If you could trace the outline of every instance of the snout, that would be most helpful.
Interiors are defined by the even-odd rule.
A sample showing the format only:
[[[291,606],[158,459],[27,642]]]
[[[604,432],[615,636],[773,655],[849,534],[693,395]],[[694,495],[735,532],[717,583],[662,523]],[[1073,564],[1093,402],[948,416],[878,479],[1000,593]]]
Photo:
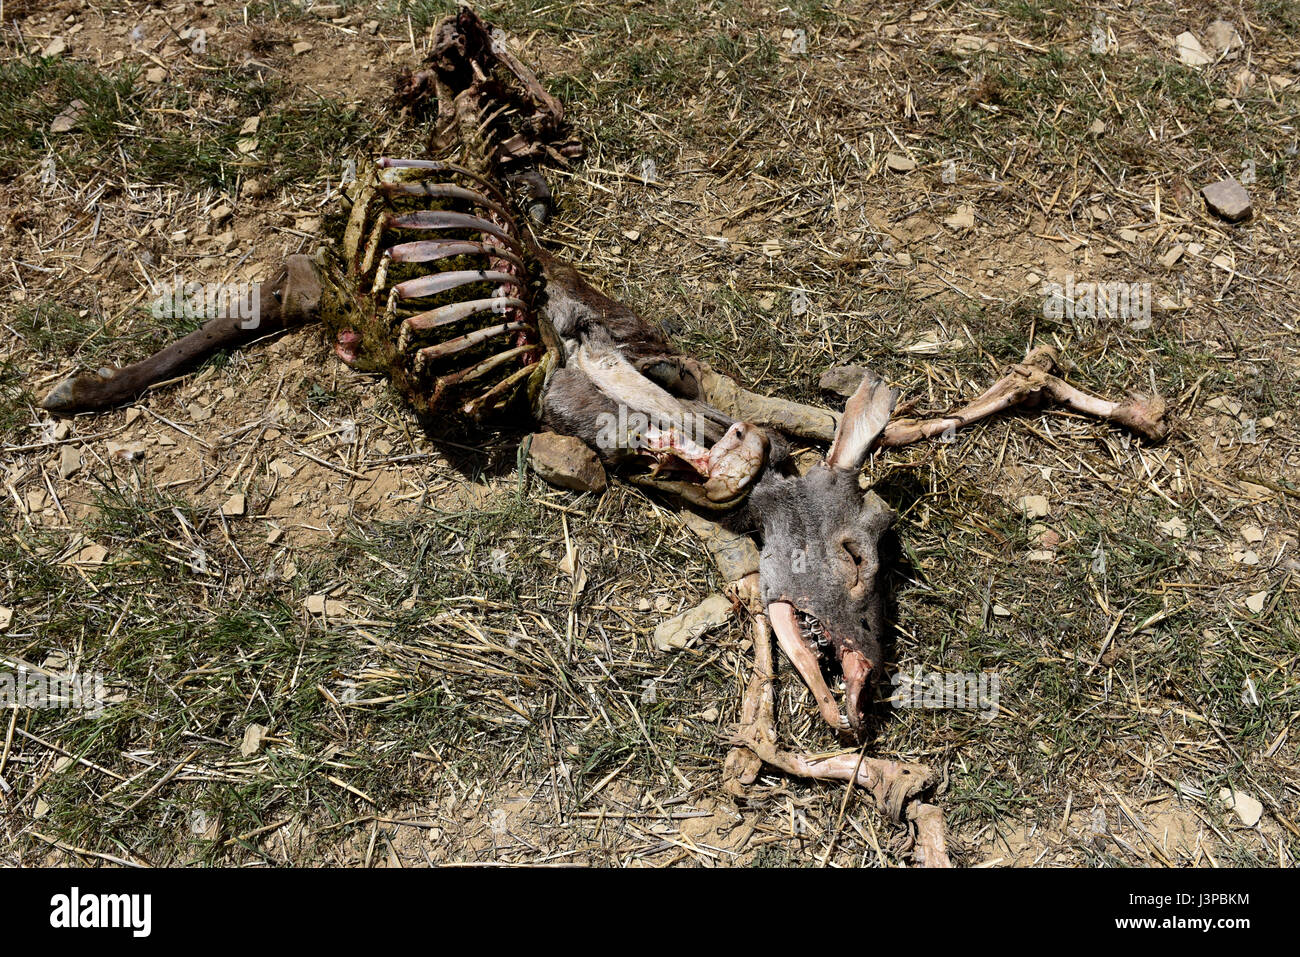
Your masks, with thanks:
[[[871,704],[872,663],[867,655],[826,635],[819,622],[802,613],[792,603],[780,601],[769,603],[767,613],[779,644],[814,696],[824,720],[838,731],[851,731],[860,736],[865,726],[866,713]],[[832,646],[844,680],[845,690],[843,711],[825,681],[822,670],[823,662],[831,658]],[[819,631],[822,635],[822,642],[817,641]],[[811,621],[811,630],[805,623]]]

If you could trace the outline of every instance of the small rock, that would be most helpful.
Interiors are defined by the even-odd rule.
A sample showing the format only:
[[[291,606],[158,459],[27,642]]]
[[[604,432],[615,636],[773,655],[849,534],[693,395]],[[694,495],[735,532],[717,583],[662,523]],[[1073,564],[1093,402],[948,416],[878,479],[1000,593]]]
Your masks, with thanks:
[[[965,35],[958,37],[954,42],[952,48],[953,52],[959,55],[968,55],[979,52],[998,52],[1000,45],[997,41],[988,40],[980,37]]]
[[[252,756],[261,748],[263,741],[266,736],[267,728],[258,724],[254,723],[247,726],[240,747],[240,755],[246,758]]]
[[[305,609],[310,613],[324,615],[328,617],[334,617],[342,615],[347,612],[346,606],[343,602],[329,598],[325,594],[309,595],[304,602]]]
[[[1240,414],[1242,407],[1240,400],[1227,396],[1214,396],[1206,402],[1206,406],[1229,415],[1236,416]]]
[[[374,35],[378,33],[379,27],[380,25],[378,20],[370,20],[365,23],[364,27],[367,33]]]
[[[51,124],[50,129],[51,133],[65,133],[74,129],[86,111],[87,105],[82,99],[74,99],[64,110],[55,117]]]
[[[603,492],[608,485],[604,468],[595,452],[578,438],[550,432],[540,432],[530,436],[528,457],[535,472],[547,483],[578,491]]]
[[[956,212],[945,220],[945,224],[958,230],[969,229],[973,228],[975,224],[975,215],[973,206],[969,204],[962,204],[957,208]]]
[[[656,647],[662,651],[684,647],[691,641],[726,622],[732,614],[732,604],[724,595],[714,593],[707,598],[698,606],[659,624],[654,631],[653,640]]]
[[[60,454],[59,472],[62,479],[68,479],[77,473],[82,468],[82,459],[80,450],[74,445],[65,445]]]
[[[221,514],[226,517],[241,517],[246,514],[246,496],[242,493],[234,493],[221,508]]]
[[[1099,118],[1093,121],[1089,128],[1089,132],[1095,135],[1099,135],[1105,132],[1105,123]]]
[[[306,41],[298,41],[293,44],[292,49],[293,55],[301,55],[311,51],[314,45]]]
[[[164,67],[154,67],[145,72],[145,78],[147,82],[153,84],[161,84],[166,78],[167,73]]]
[[[80,549],[71,559],[73,564],[82,565],[100,565],[104,563],[108,555],[107,549],[100,545],[92,542]]]
[[[13,609],[5,606],[0,606],[0,631],[6,630],[12,622],[13,616]]]
[[[1245,603],[1248,609],[1253,613],[1258,614],[1263,611],[1268,595],[1267,591],[1262,591],[1252,594],[1247,598]]]
[[[1242,185],[1232,178],[1227,178],[1204,187],[1201,191],[1207,206],[1213,213],[1230,222],[1239,222],[1250,218],[1252,214],[1251,200],[1248,193]]]
[[[909,172],[915,169],[917,164],[913,160],[908,157],[898,153],[889,153],[886,157],[885,163],[887,168],[891,171],[897,173],[904,173]]]
[[[1032,550],[1027,553],[1027,559],[1031,561],[1046,562],[1051,562],[1055,560],[1056,552],[1044,549]]]
[[[1184,32],[1176,37],[1175,44],[1179,59],[1182,63],[1194,67],[1200,67],[1213,62],[1214,58],[1207,54],[1195,36],[1189,32]]]
[[[1139,238],[1139,234],[1135,231],[1131,229],[1120,229],[1117,234],[1118,237],[1125,242],[1132,243],[1137,242]]]
[[[342,6],[338,4],[330,3],[324,4],[316,4],[310,9],[310,13],[318,18],[327,19],[333,19],[342,15]]]
[[[213,224],[217,225],[223,222],[231,216],[233,212],[232,208],[229,204],[221,203],[208,211],[208,215]]]
[[[864,367],[853,365],[831,367],[824,372],[819,379],[818,385],[821,390],[842,396],[849,397],[853,395],[869,371]]]
[[[1174,516],[1166,522],[1157,524],[1157,527],[1173,538],[1182,539],[1186,538],[1188,532],[1188,528],[1184,520],[1180,517]]]
[[[45,48],[42,54],[44,57],[49,58],[60,56],[67,50],[67,43],[62,37],[55,37]]]
[[[1018,505],[1027,518],[1037,518],[1046,517],[1050,511],[1048,499],[1041,495],[1028,495],[1018,500]]]
[[[1233,791],[1227,788],[1221,788],[1219,795],[1224,807],[1233,810],[1244,825],[1248,827],[1253,827],[1260,821],[1263,811],[1263,805],[1256,799],[1240,791]]]
[[[1241,535],[1244,540],[1249,543],[1259,543],[1264,541],[1265,535],[1264,531],[1258,526],[1253,524],[1247,524],[1241,528]]]
[[[1161,264],[1167,269],[1171,268],[1182,258],[1187,248],[1181,244],[1177,244],[1160,257]]]
[[[1219,19],[1210,23],[1206,30],[1206,39],[1211,49],[1217,54],[1229,53],[1243,48],[1243,42],[1233,23]]]
[[[1005,607],[999,604],[995,604],[992,608],[992,612],[995,617],[1006,618],[1011,616],[1011,611]]]

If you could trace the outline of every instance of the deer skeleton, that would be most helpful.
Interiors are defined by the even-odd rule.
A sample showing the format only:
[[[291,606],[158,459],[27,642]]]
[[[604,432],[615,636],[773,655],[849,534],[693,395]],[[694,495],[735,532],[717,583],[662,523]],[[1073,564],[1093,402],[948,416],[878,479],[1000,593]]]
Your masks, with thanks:
[[[780,748],[774,712],[772,634],[810,690],[825,721],[838,733],[860,732],[883,664],[878,541],[895,516],[877,494],[860,489],[858,475],[872,449],[901,446],[963,427],[1005,409],[1046,398],[1158,441],[1167,431],[1160,397],[1113,403],[1078,390],[1053,374],[1056,355],[1048,346],[1034,349],[989,390],[958,411],[937,419],[892,418],[898,393],[869,373],[840,414],[752,393],[705,363],[677,352],[654,326],[595,288],[518,226],[506,189],[519,191],[534,223],[545,222],[553,199],[538,166],[579,156],[581,146],[565,138],[562,108],[475,14],[464,8],[442,24],[426,69],[407,76],[402,93],[408,105],[437,100],[436,159],[381,159],[350,190],[351,212],[340,243],[287,259],[284,270],[261,290],[264,309],[257,327],[221,317],[141,363],[65,379],[45,398],[44,407],[59,414],[107,407],[130,399],[210,353],[291,326],[321,319],[344,363],[388,375],[431,430],[523,411],[557,432],[578,436],[633,481],[683,502],[687,523],[700,535],[734,596],[751,617],[755,662],[723,777],[729,791],[741,796],[765,765],[799,777],[856,782],[895,820],[910,822],[918,864],[948,866],[940,809],[924,799],[936,782],[929,768],[854,753],[812,758]],[[800,475],[787,453],[790,440],[830,444],[824,460]],[[824,663],[844,677],[844,708],[823,678]]]

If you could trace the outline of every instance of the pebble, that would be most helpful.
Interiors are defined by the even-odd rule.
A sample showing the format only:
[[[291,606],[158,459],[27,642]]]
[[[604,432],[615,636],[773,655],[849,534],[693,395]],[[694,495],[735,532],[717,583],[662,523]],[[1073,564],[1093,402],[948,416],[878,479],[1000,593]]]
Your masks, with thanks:
[[[61,478],[68,479],[77,473],[82,468],[82,459],[80,449],[72,445],[63,446],[60,456],[59,469]]]
[[[707,598],[698,606],[662,623],[656,627],[653,638],[656,648],[662,651],[684,647],[691,641],[726,622],[732,614],[732,604],[725,596],[715,593]]]
[[[909,172],[915,169],[917,164],[910,158],[901,154],[895,153],[891,153],[886,156],[886,167],[891,171],[897,173],[904,173]]]
[[[1263,806],[1257,799],[1240,791],[1233,791],[1227,788],[1222,788],[1219,793],[1220,799],[1225,807],[1234,811],[1242,823],[1248,827],[1254,827],[1261,819],[1263,812]]]
[[[1252,207],[1249,194],[1242,185],[1232,178],[1226,178],[1203,188],[1201,192],[1210,211],[1230,222],[1239,222],[1250,218],[1252,214]]]
[[[957,209],[953,215],[945,219],[945,224],[958,230],[974,228],[975,222],[975,215],[973,206],[966,204],[962,204]]]
[[[1019,499],[1018,504],[1024,515],[1029,518],[1035,518],[1046,517],[1050,511],[1050,507],[1047,497],[1040,495],[1029,495]]]
[[[1214,58],[1207,54],[1195,36],[1189,32],[1184,32],[1176,37],[1175,44],[1179,59],[1182,63],[1194,67],[1203,66],[1213,62]]]
[[[1212,49],[1216,54],[1238,50],[1243,47],[1243,42],[1233,23],[1220,19],[1211,22],[1206,31],[1206,39]]]

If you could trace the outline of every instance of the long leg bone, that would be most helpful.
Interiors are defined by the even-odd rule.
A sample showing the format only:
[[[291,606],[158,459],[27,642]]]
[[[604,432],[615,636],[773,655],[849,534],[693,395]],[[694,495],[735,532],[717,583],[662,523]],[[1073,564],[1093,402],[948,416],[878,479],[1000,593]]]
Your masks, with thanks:
[[[1051,346],[1041,346],[1034,349],[1002,379],[975,400],[948,416],[928,420],[900,419],[891,421],[878,442],[881,447],[898,447],[961,427],[1020,404],[1038,401],[1043,396],[1047,396],[1078,412],[1115,422],[1148,439],[1161,440],[1168,434],[1168,425],[1164,418],[1166,409],[1164,400],[1158,396],[1117,403],[1084,393],[1051,374],[1058,360],[1056,352]]]
[[[171,344],[148,358],[119,369],[107,369],[66,378],[57,384],[42,402],[42,407],[56,414],[71,415],[77,412],[106,409],[134,398],[156,383],[180,374],[215,352],[243,344],[290,326],[315,321],[322,291],[319,273],[306,255],[288,256],[284,271],[276,279],[258,285],[258,316],[246,319],[235,315],[221,316],[210,320],[197,330]]]

